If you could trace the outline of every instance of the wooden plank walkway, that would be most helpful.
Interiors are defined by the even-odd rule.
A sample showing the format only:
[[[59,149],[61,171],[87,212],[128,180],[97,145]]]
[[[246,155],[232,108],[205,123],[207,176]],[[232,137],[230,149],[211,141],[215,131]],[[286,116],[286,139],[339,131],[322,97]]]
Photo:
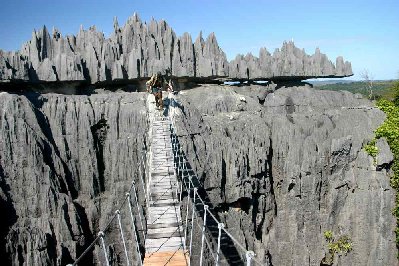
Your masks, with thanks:
[[[153,266],[157,265],[187,265],[188,261],[188,257],[185,252],[184,247],[185,242],[178,199],[177,188],[177,182],[173,162],[173,154],[170,137],[169,122],[166,117],[163,117],[161,111],[155,109],[152,95],[150,95],[148,102],[150,118],[150,137],[151,141],[150,154],[150,158],[149,189],[149,204],[147,208],[148,217],[147,222],[147,234],[145,244],[145,254],[144,265],[149,265]]]

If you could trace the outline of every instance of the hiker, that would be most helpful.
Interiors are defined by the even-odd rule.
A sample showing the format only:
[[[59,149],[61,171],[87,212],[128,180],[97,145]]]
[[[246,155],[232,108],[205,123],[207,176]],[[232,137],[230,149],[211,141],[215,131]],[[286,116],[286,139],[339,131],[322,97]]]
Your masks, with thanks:
[[[156,106],[158,108],[162,110],[163,106],[162,91],[164,87],[167,87],[168,91],[173,91],[173,88],[171,82],[167,83],[166,80],[161,73],[162,72],[157,72],[157,74],[153,75],[152,76],[149,81],[146,82],[147,87],[147,91],[153,94],[155,98]]]

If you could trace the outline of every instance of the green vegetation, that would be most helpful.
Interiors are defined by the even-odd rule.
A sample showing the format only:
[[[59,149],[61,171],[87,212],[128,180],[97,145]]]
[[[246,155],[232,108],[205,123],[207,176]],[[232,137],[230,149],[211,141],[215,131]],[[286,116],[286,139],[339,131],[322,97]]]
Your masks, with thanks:
[[[376,163],[376,157],[378,153],[378,149],[375,144],[377,139],[382,138],[386,139],[394,156],[394,160],[392,168],[393,174],[390,179],[391,186],[396,190],[396,205],[393,213],[397,220],[397,227],[395,231],[396,235],[396,244],[399,249],[399,80],[394,81],[377,81],[373,82],[373,91],[374,99],[378,99],[375,105],[387,115],[386,119],[375,132],[375,138],[369,142],[364,146],[364,150],[371,156],[374,158],[374,162]],[[367,82],[352,82],[350,83],[343,83],[319,85],[315,85],[315,88],[321,89],[338,91],[345,90],[354,93],[359,93],[368,98],[370,92],[367,86]],[[337,243],[333,241],[333,236],[331,231],[325,231],[324,235],[329,245],[330,255],[324,258],[326,265],[331,265],[326,262],[333,262],[334,256],[332,255],[341,250],[345,251],[347,247],[351,247],[349,242],[343,245]]]
[[[324,236],[327,241],[330,242],[328,241],[332,240],[333,236],[333,234],[331,230],[328,230],[324,232]]]
[[[376,106],[386,114],[386,120],[375,130],[375,138],[366,145],[365,144],[364,149],[368,154],[374,158],[374,163],[379,150],[375,145],[377,139],[382,138],[386,139],[394,156],[393,167],[392,165],[393,174],[390,179],[391,186],[396,190],[396,205],[393,213],[397,219],[396,240],[397,247],[399,248],[399,81],[395,81],[389,89],[388,97],[384,97],[376,102]]]
[[[390,179],[391,186],[396,190],[396,205],[393,213],[397,220],[397,227],[395,231],[396,235],[396,244],[399,249],[399,80],[393,80],[391,81],[377,81],[373,82],[373,91],[374,99],[378,99],[375,105],[387,115],[386,119],[375,132],[375,138],[366,145],[365,144],[364,149],[368,154],[374,158],[374,162],[376,162],[376,157],[378,153],[378,149],[375,145],[377,139],[384,137],[387,141],[393,154],[394,158],[392,169],[393,173]],[[314,87],[319,89],[339,91],[344,90],[354,93],[359,93],[368,98],[370,92],[367,86],[367,82],[353,82],[349,83],[343,83],[319,85]],[[349,242],[343,245],[339,244],[334,244],[332,233],[331,231],[325,231],[324,235],[329,245],[330,252],[350,250],[351,246]],[[326,256],[323,260],[330,260],[326,262],[333,262],[334,257]],[[327,263],[324,265],[332,265]]]
[[[395,103],[387,100],[381,100],[377,102],[377,106],[383,111],[385,112],[387,116],[385,121],[383,123],[375,132],[377,138],[385,137],[394,156],[394,160],[393,164],[392,169],[394,173],[391,177],[391,186],[397,191],[396,196],[396,204],[395,208],[393,212],[396,217],[397,221],[396,236],[396,243],[398,248],[399,246],[399,187],[399,105],[398,96],[396,94]],[[399,86],[395,87],[398,88]]]
[[[345,255],[351,251],[353,249],[351,241],[349,237],[345,235],[340,237],[337,239],[335,239],[333,234],[332,231],[328,230],[324,232],[325,241],[326,239],[328,246],[328,252],[324,258],[323,259],[321,265],[332,265],[334,261],[335,255]]]
[[[314,85],[315,88],[323,90],[344,91],[342,90],[348,91],[354,93],[358,93],[362,94],[365,98],[369,97],[370,91],[367,82],[363,81],[357,81],[359,82],[341,83],[330,84],[318,85]],[[399,91],[399,81],[392,80],[388,81],[373,81],[373,99],[378,99],[382,98],[390,100],[394,100],[395,96],[395,92],[392,88],[397,85],[397,91]],[[399,103],[399,96],[398,101]]]
[[[399,81],[396,81],[391,90],[392,91],[394,104],[397,106],[399,106]]]
[[[374,139],[367,143],[368,144],[364,146],[364,150],[371,156],[374,158],[374,163],[376,163],[376,157],[378,153],[378,148],[376,146],[376,140],[374,137]]]

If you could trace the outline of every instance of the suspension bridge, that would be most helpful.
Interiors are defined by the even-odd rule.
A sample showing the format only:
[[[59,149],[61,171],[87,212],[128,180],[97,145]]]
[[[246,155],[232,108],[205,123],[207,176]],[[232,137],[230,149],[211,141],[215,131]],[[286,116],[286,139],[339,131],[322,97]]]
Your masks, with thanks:
[[[110,256],[106,241],[106,235],[110,233],[113,226],[117,226],[120,237],[120,246],[123,251],[125,260],[123,264],[128,265],[152,266],[165,265],[223,265],[263,265],[256,257],[255,253],[241,244],[212,211],[206,196],[179,143],[179,139],[174,122],[174,116],[178,113],[173,95],[170,93],[166,116],[162,111],[156,110],[152,94],[148,99],[148,111],[149,129],[148,136],[150,143],[147,153],[142,155],[139,167],[139,174],[138,183],[133,180],[130,188],[126,193],[119,206],[115,206],[115,212],[108,222],[82,254],[70,265],[78,265],[98,245],[96,250],[103,253],[98,255],[103,263],[108,266],[118,264]],[[125,232],[121,220],[121,216],[130,218],[130,225],[129,232]],[[145,205],[139,203],[139,196],[145,196]],[[139,195],[138,190],[140,186],[145,195]],[[128,245],[129,240],[134,245]]]

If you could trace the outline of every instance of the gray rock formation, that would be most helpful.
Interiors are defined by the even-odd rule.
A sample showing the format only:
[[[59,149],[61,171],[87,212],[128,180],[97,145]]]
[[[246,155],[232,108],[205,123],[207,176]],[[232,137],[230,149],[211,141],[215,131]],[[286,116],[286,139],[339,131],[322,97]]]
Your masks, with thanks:
[[[259,104],[258,93],[262,91],[262,87],[227,87],[208,85],[179,94],[177,101],[181,111],[175,118],[179,140],[190,163],[203,185],[213,211],[241,243],[246,243],[248,249],[254,250],[258,259],[267,265],[319,265],[327,252],[327,245],[323,233],[329,229],[337,236],[348,235],[354,248],[347,256],[335,256],[334,265],[398,265],[395,237],[396,220],[391,211],[395,205],[395,190],[390,187],[389,178],[392,155],[385,141],[381,139],[378,144],[381,152],[375,166],[372,158],[362,148],[373,136],[373,132],[386,116],[366,100],[359,99],[347,92],[317,91],[307,86],[282,88],[266,96],[263,104]]]
[[[337,236],[348,235],[353,243],[353,251],[345,256],[336,256],[334,265],[398,265],[394,233],[396,221],[391,212],[395,205],[395,192],[389,185],[390,166],[393,158],[385,141],[381,140],[377,142],[380,152],[375,164],[362,148],[373,136],[373,130],[384,120],[384,114],[367,101],[346,92],[317,91],[307,86],[281,88],[264,96],[264,86],[248,86],[238,87],[203,85],[198,88],[182,92],[177,96],[179,115],[175,117],[180,142],[191,166],[201,182],[213,212],[236,238],[257,254],[257,259],[268,265],[319,265],[328,250],[323,233],[329,229]],[[65,265],[77,257],[105,225],[133,178],[137,179],[137,163],[140,159],[140,153],[147,143],[146,93],[105,93],[89,96],[27,93],[23,96],[1,92],[0,98],[0,209],[5,219],[0,220],[0,256],[7,265]],[[114,264],[121,265],[125,263],[117,227],[113,226],[105,239]],[[102,264],[103,254],[97,246],[85,259],[83,265]],[[123,216],[122,223],[128,233],[128,217]],[[128,244],[132,250],[132,238],[128,237]],[[196,233],[194,243],[201,243]],[[139,190],[142,203],[144,194]]]
[[[296,48],[292,42],[284,43],[281,51],[277,49],[272,56],[263,47],[260,51],[259,59],[249,54],[245,57],[240,55],[228,64],[225,54],[218,45],[215,35],[211,33],[205,41],[200,33],[194,44],[189,33],[184,33],[182,37],[177,37],[175,33],[165,21],[159,21],[151,20],[148,25],[142,22],[135,13],[121,28],[116,18],[114,22],[114,31],[108,39],[93,26],[86,30],[81,27],[77,35],[63,37],[59,31],[54,28],[51,35],[45,26],[39,31],[33,31],[31,40],[24,44],[19,52],[5,52],[0,50],[0,81],[27,81],[31,82],[84,81],[92,84],[104,82],[109,83],[118,80],[127,80],[147,78],[158,71],[165,72],[169,70],[170,74],[176,77],[184,77],[208,79],[219,78],[240,79],[302,79],[318,77],[340,77],[352,75],[351,64],[343,61],[342,57],[338,57],[335,65],[323,54],[317,49],[313,56],[306,55],[304,51]]]
[[[2,92],[0,97],[0,209],[4,218],[0,223],[0,254],[3,265],[65,265],[72,262],[89,245],[99,230],[103,229],[131,184],[132,178],[138,178],[138,163],[141,158],[141,151],[146,144],[147,123],[145,107],[146,94],[140,93],[119,93],[88,96],[69,96],[53,94],[40,95],[31,93],[23,96],[9,94]],[[111,233],[107,235],[106,242],[114,262],[121,265],[125,263],[124,256],[121,252],[120,239],[117,229],[111,227]],[[82,265],[91,265],[103,262],[103,255],[97,247],[82,260]],[[130,217],[124,214],[126,210],[121,210],[125,232],[130,232]],[[128,242],[129,248],[134,248],[131,236]],[[103,114],[104,121],[98,124]]]
[[[337,57],[335,66],[325,55],[319,52],[321,51],[317,48],[314,55],[307,55],[304,50],[301,50],[295,46],[293,42],[284,42],[281,50],[276,49],[272,56],[265,48],[261,48],[259,54],[258,58],[249,53],[245,56],[239,55],[229,63],[229,77],[236,79],[241,79],[260,80],[264,79],[279,80],[302,79],[320,77],[343,77],[353,75],[350,62],[344,62],[342,57]]]
[[[225,53],[219,48],[216,38],[215,34],[211,33],[205,41],[202,36],[202,32],[201,31],[194,44],[195,53],[196,77],[224,77],[229,75],[228,68],[228,64]]]
[[[158,71],[165,72],[168,68],[172,75],[180,77],[227,76],[227,63],[225,55],[218,46],[215,36],[212,33],[202,47],[194,47],[191,37],[187,32],[179,38],[165,21],[158,21],[152,20],[148,25],[142,22],[136,14],[130,17],[124,27],[119,27],[117,20],[114,21],[114,31],[110,38],[105,38],[103,33],[98,32],[94,26],[85,31],[82,27],[77,35],[63,37],[55,28],[51,36],[45,26],[38,32],[34,31],[31,40],[23,45],[22,49],[17,52],[0,52],[0,80],[51,81],[87,81],[94,83],[124,79],[137,79],[150,76]],[[196,65],[196,57],[200,63]],[[198,66],[199,72],[195,71]]]

